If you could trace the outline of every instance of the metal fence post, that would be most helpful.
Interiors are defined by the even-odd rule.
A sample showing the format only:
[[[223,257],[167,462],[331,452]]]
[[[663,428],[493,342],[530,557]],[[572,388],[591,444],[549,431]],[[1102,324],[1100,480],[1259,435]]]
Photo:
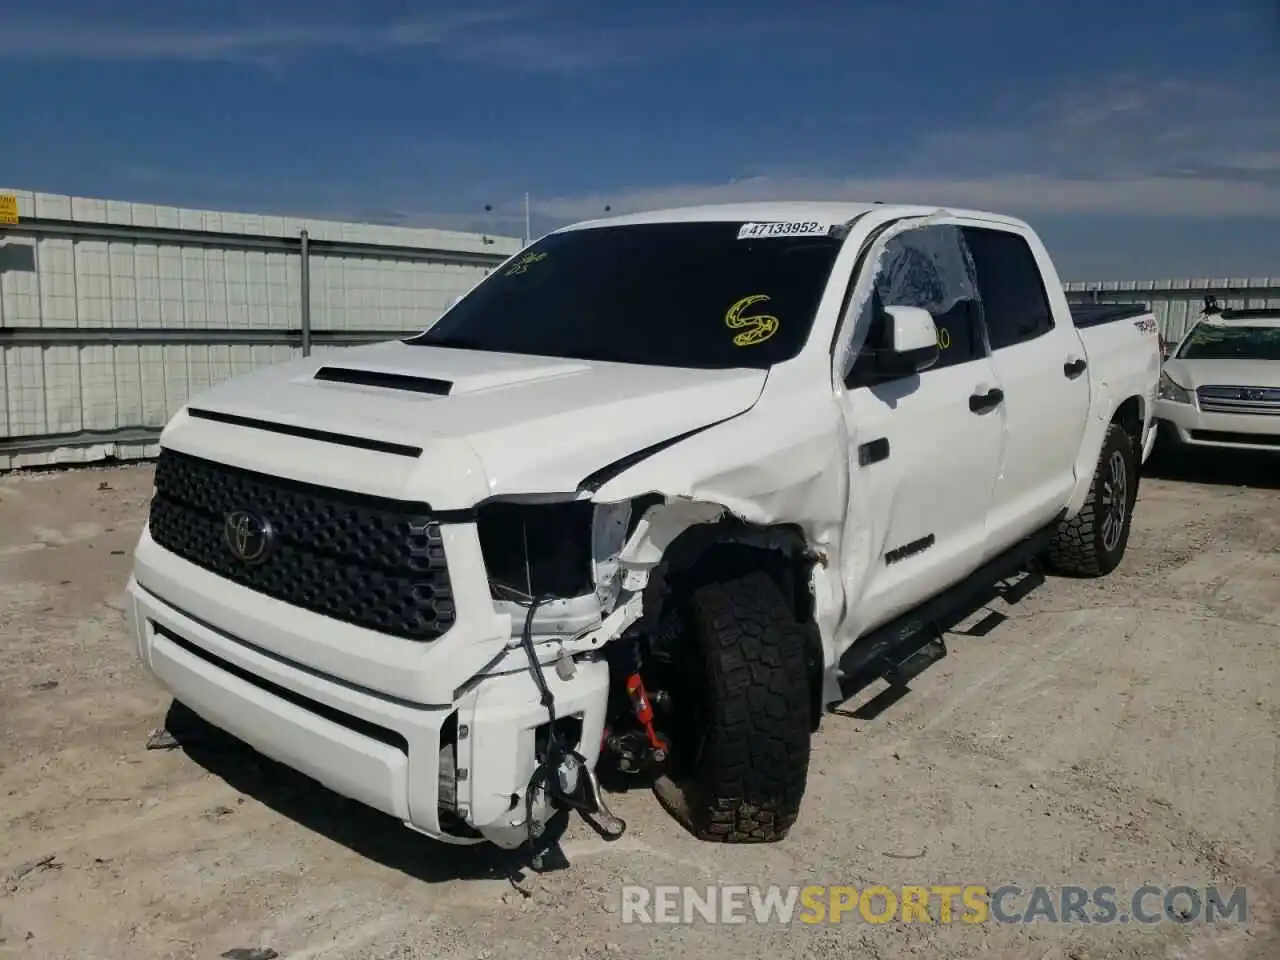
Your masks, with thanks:
[[[304,229],[300,233],[300,311],[301,333],[301,351],[304,358],[311,354],[311,292],[309,262],[309,240],[308,231]]]

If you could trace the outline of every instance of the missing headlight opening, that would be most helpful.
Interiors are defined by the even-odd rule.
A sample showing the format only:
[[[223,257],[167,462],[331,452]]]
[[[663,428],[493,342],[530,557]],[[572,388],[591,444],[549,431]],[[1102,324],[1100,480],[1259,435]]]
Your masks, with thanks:
[[[540,595],[568,598],[593,593],[591,536],[594,505],[589,500],[551,503],[522,503],[506,502],[489,504],[479,511],[477,530],[488,573],[492,595],[499,600],[527,600]]]

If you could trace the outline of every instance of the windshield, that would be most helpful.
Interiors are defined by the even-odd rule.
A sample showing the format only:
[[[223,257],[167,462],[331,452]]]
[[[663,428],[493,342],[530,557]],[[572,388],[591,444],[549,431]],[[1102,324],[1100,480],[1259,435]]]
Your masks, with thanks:
[[[425,332],[405,342],[418,345],[700,369],[767,368],[797,355],[806,340],[844,233],[816,223],[759,226],[727,221],[628,225],[568,231],[543,238],[490,275]]]
[[[1280,326],[1232,327],[1201,323],[1190,334],[1177,353],[1178,359],[1251,360],[1280,360]]]

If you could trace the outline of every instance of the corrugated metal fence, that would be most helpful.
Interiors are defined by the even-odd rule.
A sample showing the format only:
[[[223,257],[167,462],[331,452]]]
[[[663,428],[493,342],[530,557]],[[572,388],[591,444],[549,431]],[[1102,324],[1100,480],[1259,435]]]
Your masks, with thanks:
[[[17,195],[18,223],[0,222],[0,468],[154,455],[158,431],[189,396],[214,383],[259,366],[354,344],[392,339],[433,323],[453,297],[466,291],[522,244],[518,239],[452,232],[226,213],[0,190],[0,198]]]
[[[453,297],[464,292],[522,244],[517,238],[206,211],[0,190],[0,470],[32,465],[152,456],[160,428],[193,392],[259,366],[358,343],[392,339],[433,323]],[[1167,338],[1177,339],[1197,316],[1208,293],[1227,306],[1280,306],[1280,279],[1069,282],[1064,288],[1072,301],[1150,304]],[[6,195],[17,197],[18,223],[5,223]]]

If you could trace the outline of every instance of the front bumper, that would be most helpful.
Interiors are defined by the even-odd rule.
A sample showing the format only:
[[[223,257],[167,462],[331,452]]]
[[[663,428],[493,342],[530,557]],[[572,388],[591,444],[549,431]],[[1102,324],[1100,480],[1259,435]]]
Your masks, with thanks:
[[[1157,400],[1154,413],[1160,428],[1169,438],[1182,445],[1193,447],[1280,451],[1280,415],[1204,412],[1194,403],[1179,403],[1167,400]]]
[[[271,758],[307,775],[340,794],[399,819],[409,827],[443,842],[470,843],[486,840],[511,849],[526,837],[525,792],[535,769],[534,732],[549,721],[534,679],[528,668],[479,674],[450,704],[424,705],[386,695],[301,665],[254,643],[254,627],[240,618],[240,631],[234,635],[174,605],[131,578],[127,588],[127,608],[139,658],[160,683],[187,708]],[[598,759],[608,692],[608,667],[602,660],[578,659],[571,677],[564,680],[553,667],[543,667],[546,681],[555,697],[556,717],[576,717],[582,725],[578,750],[591,768]],[[449,740],[456,743],[455,811],[471,831],[449,826],[449,811],[441,809],[441,752]]]

